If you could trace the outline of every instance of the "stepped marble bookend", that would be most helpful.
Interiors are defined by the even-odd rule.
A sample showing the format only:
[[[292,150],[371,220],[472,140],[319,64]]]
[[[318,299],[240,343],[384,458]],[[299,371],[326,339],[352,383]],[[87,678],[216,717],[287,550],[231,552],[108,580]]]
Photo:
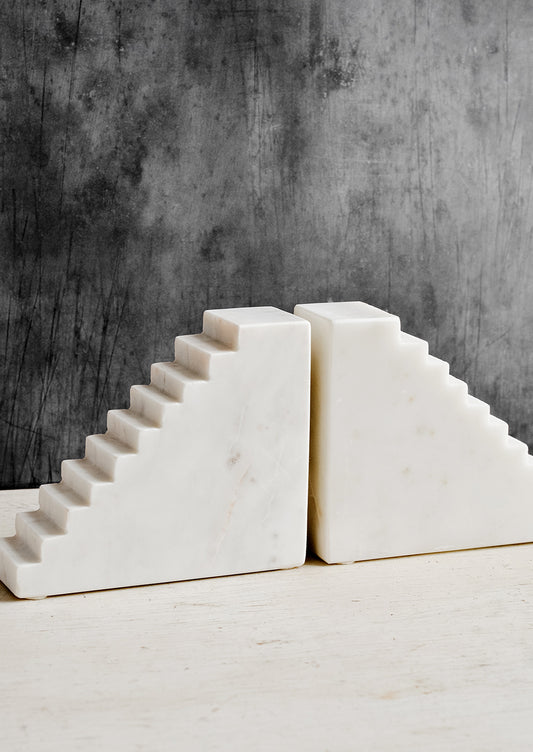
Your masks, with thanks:
[[[298,305],[294,312],[312,323],[312,384],[310,473],[310,534],[315,550],[326,562],[333,563],[533,541],[533,460],[525,445],[509,436],[507,425],[490,414],[489,406],[469,395],[465,383],[449,375],[448,364],[429,355],[427,343],[400,331],[399,318],[360,302]]]
[[[62,462],[62,482],[40,487],[38,511],[17,515],[15,537],[0,539],[0,579],[19,597],[36,598],[48,595],[294,567],[304,563],[306,543],[309,415],[310,326],[305,320],[271,307],[205,311],[203,334],[176,337],[174,362],[153,364],[150,386],[132,386],[130,409],[109,411],[107,434],[87,437],[85,459]]]

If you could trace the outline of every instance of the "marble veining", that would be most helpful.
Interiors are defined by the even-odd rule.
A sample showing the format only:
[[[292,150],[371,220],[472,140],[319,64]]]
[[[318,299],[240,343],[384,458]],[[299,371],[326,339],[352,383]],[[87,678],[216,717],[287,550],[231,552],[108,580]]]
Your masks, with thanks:
[[[361,302],[297,305],[294,312],[312,323],[312,388],[310,474],[310,530],[315,551],[327,562],[336,563],[430,552],[528,542],[533,540],[533,462],[526,445],[508,435],[508,425],[490,414],[489,406],[470,395],[466,384],[450,375],[448,364],[428,354],[428,343],[401,331],[400,318]]]
[[[130,409],[109,411],[107,433],[87,437],[85,458],[63,461],[61,483],[40,486],[38,511],[17,514],[15,537],[0,539],[0,579],[19,597],[35,598],[55,594],[294,567],[304,563],[306,546],[309,416],[310,325],[302,319],[272,307],[205,311],[203,334],[176,337],[174,362],[153,364],[150,385],[132,386]]]

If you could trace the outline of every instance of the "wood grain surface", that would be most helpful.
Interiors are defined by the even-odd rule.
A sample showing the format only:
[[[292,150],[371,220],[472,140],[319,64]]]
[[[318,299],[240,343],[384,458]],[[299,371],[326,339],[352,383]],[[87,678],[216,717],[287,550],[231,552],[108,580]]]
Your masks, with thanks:
[[[63,750],[229,751],[390,752],[436,751],[530,752],[533,727],[533,545],[517,546],[333,566],[311,561],[300,569],[49,598],[41,601],[18,601],[0,584],[0,748],[17,752],[59,752]],[[14,532],[14,510],[35,507],[36,491],[0,492],[0,536]]]
[[[359,298],[401,315],[406,330],[430,341],[431,352],[451,362],[452,371],[509,423],[513,434],[533,445],[533,295],[532,226],[533,6],[529,0],[375,0],[220,0],[215,1],[9,0],[1,4],[0,43],[1,202],[0,214],[0,487],[25,486],[59,478],[60,459],[82,455],[85,435],[105,429],[106,410],[127,405],[130,384],[148,381],[150,362],[171,359],[173,336],[201,329],[201,312],[208,307],[272,304],[290,310],[298,303]]]

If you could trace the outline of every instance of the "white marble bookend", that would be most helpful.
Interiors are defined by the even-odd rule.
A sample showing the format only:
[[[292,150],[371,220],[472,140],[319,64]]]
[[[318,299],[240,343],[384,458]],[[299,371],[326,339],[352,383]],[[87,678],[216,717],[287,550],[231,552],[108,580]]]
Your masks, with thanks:
[[[295,313],[312,323],[312,389],[310,471],[310,533],[315,550],[326,562],[333,563],[533,541],[533,462],[526,445],[508,435],[508,425],[491,415],[488,405],[469,395],[466,384],[450,375],[448,364],[428,354],[428,343],[400,331],[400,318],[361,302],[296,305]]]
[[[150,386],[132,386],[130,409],[109,411],[107,433],[86,438],[86,458],[62,462],[62,482],[40,487],[38,511],[18,514],[15,537],[0,539],[0,579],[18,597],[35,598],[48,595],[294,567],[304,563],[306,544],[309,416],[310,326],[305,320],[271,307],[206,311],[203,334],[176,337],[174,362],[153,364]]]

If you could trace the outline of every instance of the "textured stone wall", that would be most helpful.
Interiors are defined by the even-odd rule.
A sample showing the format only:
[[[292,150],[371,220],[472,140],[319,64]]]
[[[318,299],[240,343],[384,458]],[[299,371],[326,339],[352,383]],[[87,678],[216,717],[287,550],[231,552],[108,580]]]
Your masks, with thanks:
[[[451,370],[510,424],[513,434],[533,444],[533,209],[531,199],[533,180],[533,4],[524,0],[375,0],[246,0],[202,2],[198,0],[7,0],[0,10],[1,215],[0,220],[0,487],[17,487],[58,479],[61,458],[82,456],[85,435],[105,429],[106,410],[128,405],[129,385],[148,381],[151,361],[171,359],[173,336],[201,329],[201,312],[208,307],[273,304],[289,310],[298,302],[362,299],[401,315],[405,330],[428,339],[433,353],[451,362]]]

